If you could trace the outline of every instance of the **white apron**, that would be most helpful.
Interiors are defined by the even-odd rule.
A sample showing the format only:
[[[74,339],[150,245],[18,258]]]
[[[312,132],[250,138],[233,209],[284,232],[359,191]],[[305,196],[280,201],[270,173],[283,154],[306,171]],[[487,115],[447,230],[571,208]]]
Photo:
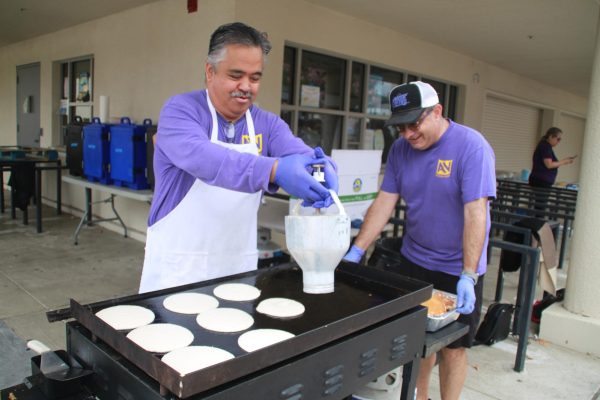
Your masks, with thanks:
[[[257,269],[258,254],[257,245],[257,216],[261,193],[244,193],[207,184],[197,178],[190,190],[179,204],[167,215],[147,229],[146,251],[139,292],[142,293],[216,278]],[[230,144],[218,140],[218,124],[216,112],[207,94],[207,99],[212,118],[211,142],[239,152],[258,155],[253,121],[249,110],[245,113],[250,141],[248,144]]]

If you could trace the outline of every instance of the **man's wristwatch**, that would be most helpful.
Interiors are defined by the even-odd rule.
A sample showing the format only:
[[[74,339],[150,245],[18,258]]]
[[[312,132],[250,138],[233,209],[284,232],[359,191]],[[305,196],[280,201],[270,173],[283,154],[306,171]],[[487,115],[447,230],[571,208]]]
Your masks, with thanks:
[[[462,276],[466,276],[469,278],[473,281],[473,285],[476,285],[478,281],[479,275],[475,272],[470,272],[463,270],[461,273],[461,278]]]

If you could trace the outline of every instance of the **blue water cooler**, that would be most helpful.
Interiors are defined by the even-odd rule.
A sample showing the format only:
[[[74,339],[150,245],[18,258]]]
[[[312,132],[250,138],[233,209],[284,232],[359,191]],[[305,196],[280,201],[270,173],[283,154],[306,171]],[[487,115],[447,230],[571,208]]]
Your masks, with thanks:
[[[100,182],[106,184],[111,184],[110,173],[110,160],[109,155],[110,147],[110,125],[101,123],[100,119],[95,117],[91,123],[83,126],[83,174],[89,181]]]
[[[111,166],[110,175],[114,185],[131,188],[136,190],[149,188],[146,172],[146,166],[147,162],[146,155],[146,130],[152,125],[152,121],[148,119],[144,120],[143,125],[133,125],[128,117],[122,117],[120,124],[111,126],[110,159]]]

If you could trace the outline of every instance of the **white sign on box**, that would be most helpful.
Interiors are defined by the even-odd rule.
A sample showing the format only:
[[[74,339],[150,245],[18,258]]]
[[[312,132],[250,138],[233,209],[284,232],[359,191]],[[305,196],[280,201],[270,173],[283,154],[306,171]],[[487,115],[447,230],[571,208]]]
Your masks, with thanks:
[[[381,166],[381,162],[382,150],[345,150],[333,149],[331,157],[336,163],[338,168],[339,186],[339,198],[351,220],[358,219],[363,219],[367,210],[375,198],[379,188],[379,177]],[[290,213],[296,203],[301,200],[295,199],[290,199],[289,207]],[[335,206],[331,206],[326,210],[326,214],[338,212]],[[302,206],[299,213],[302,215]]]

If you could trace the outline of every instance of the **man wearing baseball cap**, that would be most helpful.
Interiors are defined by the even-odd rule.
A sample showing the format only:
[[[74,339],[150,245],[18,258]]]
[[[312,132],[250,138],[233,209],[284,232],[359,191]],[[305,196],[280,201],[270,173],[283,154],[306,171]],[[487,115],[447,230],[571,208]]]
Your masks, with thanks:
[[[344,260],[359,263],[365,252],[387,223],[397,203],[402,198],[407,206],[401,251],[401,262],[396,272],[433,284],[436,289],[457,294],[457,311],[461,314],[458,320],[470,326],[469,333],[441,350],[442,356],[439,369],[441,397],[446,400],[459,399],[467,372],[467,358],[466,349],[472,346],[481,311],[483,282],[487,261],[486,251],[490,224],[488,199],[496,195],[495,158],[492,148],[479,132],[443,117],[443,108],[433,87],[426,83],[418,81],[396,86],[390,93],[391,116],[385,125],[394,127],[400,136],[393,144],[388,155],[384,178],[378,196],[369,209],[359,233]],[[417,399],[427,400],[429,379],[437,358],[435,354],[421,361],[417,385]]]

